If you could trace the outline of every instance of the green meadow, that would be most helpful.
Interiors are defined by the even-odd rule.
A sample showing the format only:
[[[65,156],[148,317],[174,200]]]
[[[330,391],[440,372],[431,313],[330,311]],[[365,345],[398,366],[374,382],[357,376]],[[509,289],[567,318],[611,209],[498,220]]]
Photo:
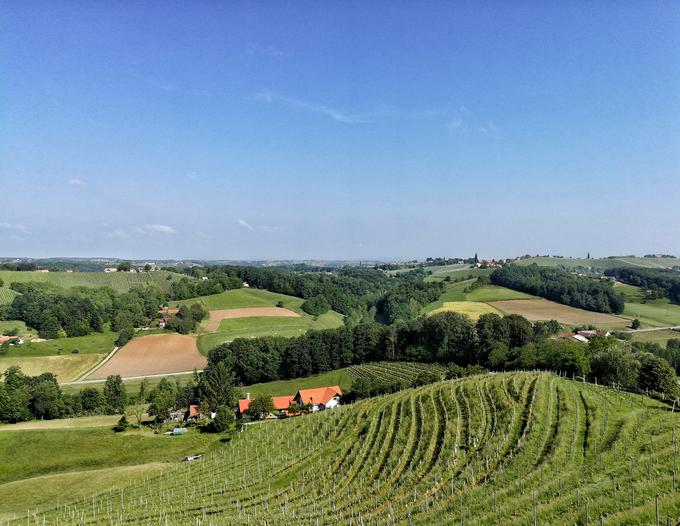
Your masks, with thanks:
[[[221,320],[218,331],[211,333],[203,333],[198,336],[198,347],[200,352],[205,355],[214,347],[237,338],[251,338],[263,336],[272,336],[291,337],[298,336],[312,329],[319,330],[340,327],[343,323],[343,317],[333,310],[316,317],[304,313],[299,317],[266,317],[268,316],[230,319]]]

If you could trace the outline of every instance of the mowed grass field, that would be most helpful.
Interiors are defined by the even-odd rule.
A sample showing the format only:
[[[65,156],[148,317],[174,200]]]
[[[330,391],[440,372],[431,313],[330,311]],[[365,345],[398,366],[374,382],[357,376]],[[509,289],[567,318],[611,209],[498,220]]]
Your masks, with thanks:
[[[171,302],[171,307],[177,307],[182,304],[191,304],[196,302],[200,302],[209,310],[232,309],[236,308],[257,307],[265,307],[276,306],[278,302],[283,302],[283,307],[298,311],[304,300],[291,296],[271,292],[262,289],[246,288],[227,291],[218,294],[189,299],[175,302]]]
[[[654,300],[646,300],[644,291],[639,287],[616,282],[615,286],[615,290],[623,294],[625,301],[625,307],[623,316],[631,319],[638,318],[643,326],[654,327],[671,327],[680,326],[680,305],[671,304],[669,300],[665,298]]]
[[[631,322],[618,316],[579,309],[543,299],[532,299],[528,300],[515,300],[490,302],[490,305],[507,314],[518,314],[532,321],[549,320],[555,320],[562,324],[575,326],[586,325],[593,325],[604,328],[619,329],[624,328]]]
[[[663,329],[661,330],[645,331],[633,332],[632,341],[649,342],[657,343],[663,347],[665,347],[667,343],[670,339],[680,339],[680,331],[667,330]]]
[[[57,376],[58,381],[63,382],[76,380],[93,367],[101,360],[105,357],[105,354],[91,354],[75,354],[63,355],[19,357],[15,356],[9,357],[0,357],[0,374],[10,367],[15,366],[19,366],[25,374],[33,376],[39,375],[45,372],[51,372]]]
[[[470,279],[490,275],[493,269],[483,269],[471,267],[470,265],[449,265],[451,266],[431,267],[426,267],[426,270],[433,272],[424,278],[424,281],[429,282],[439,282],[444,281],[448,276],[453,280]]]
[[[476,322],[482,314],[503,314],[499,310],[486,303],[471,301],[455,301],[453,302],[444,302],[442,306],[429,312],[430,315],[432,315],[448,311],[456,312],[467,316],[474,322]]]
[[[431,303],[424,308],[424,313],[429,313],[444,308],[446,303],[457,302],[484,302],[520,299],[532,299],[534,297],[527,294],[503,287],[492,285],[487,285],[474,289],[469,292],[465,292],[466,289],[475,283],[476,279],[462,281],[453,283],[446,283],[444,291],[437,301]],[[495,308],[490,312],[497,312]]]

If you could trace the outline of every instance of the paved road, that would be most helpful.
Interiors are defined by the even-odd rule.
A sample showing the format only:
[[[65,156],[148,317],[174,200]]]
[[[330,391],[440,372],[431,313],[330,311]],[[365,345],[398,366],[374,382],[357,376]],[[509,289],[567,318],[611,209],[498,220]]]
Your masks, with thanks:
[[[137,376],[133,376],[123,377],[123,380],[130,380],[148,378],[161,377],[165,377],[179,375],[193,374],[193,370],[189,371],[173,372],[164,373],[152,374]],[[60,385],[79,385],[95,383],[101,383],[105,381],[104,379],[96,379],[92,380],[82,380],[67,382],[60,382]],[[197,372],[202,372],[202,370],[198,370]]]
[[[637,329],[638,330],[630,329],[622,332],[634,333],[645,332],[647,332],[665,330],[673,330],[680,331],[680,326],[671,326],[667,327],[657,327],[653,328]]]

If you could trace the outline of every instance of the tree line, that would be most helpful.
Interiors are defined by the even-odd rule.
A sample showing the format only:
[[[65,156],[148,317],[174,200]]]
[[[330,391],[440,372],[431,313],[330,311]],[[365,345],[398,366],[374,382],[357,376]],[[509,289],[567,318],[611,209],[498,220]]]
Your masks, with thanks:
[[[3,382],[0,382],[0,422],[13,423],[36,419],[50,419],[105,414],[116,414],[124,411],[127,401],[125,387],[120,376],[108,376],[102,391],[89,387],[75,394],[63,393],[54,374],[48,373],[32,376],[23,373],[19,366],[12,366],[3,373]]]
[[[48,283],[26,282],[11,284],[11,288],[19,292],[10,305],[0,308],[0,319],[23,321],[30,327],[36,330],[41,338],[52,339],[65,336],[70,337],[83,336],[96,332],[102,332],[107,327],[120,334],[116,344],[121,347],[134,335],[134,328],[147,326],[160,316],[159,311],[171,298],[157,286],[153,285],[134,287],[124,293],[119,293],[108,287],[74,287],[66,289]],[[166,326],[170,329],[182,333],[186,333],[194,329],[197,323],[207,315],[207,310],[201,305],[197,303],[193,305],[180,307],[177,317],[172,319]]]
[[[604,272],[607,276],[611,276],[627,284],[643,288],[651,291],[657,295],[669,298],[672,303],[680,304],[680,272],[675,270],[665,269],[635,268],[619,267],[608,269]]]
[[[422,280],[426,274],[421,268],[393,276],[377,268],[354,267],[342,267],[332,272],[298,271],[283,267],[226,266],[196,267],[178,269],[201,282],[204,275],[212,280],[215,275],[236,278],[239,283],[246,282],[249,286],[304,299],[303,309],[308,313],[317,315],[332,309],[348,317],[348,323],[352,324],[379,316],[387,323],[416,317],[423,306],[437,299],[443,290],[441,283],[426,283]],[[180,287],[188,282],[199,288],[193,281],[187,279],[171,284],[171,293],[176,294]],[[204,295],[197,293],[193,296]]]
[[[623,296],[615,291],[611,283],[586,277],[578,277],[560,269],[549,267],[542,267],[535,264],[524,266],[509,264],[495,270],[490,277],[491,283],[531,294],[574,307],[592,311],[619,314],[623,312],[624,306]]]
[[[461,367],[477,366],[492,370],[546,369],[609,383],[616,381],[626,388],[664,392],[669,396],[677,396],[673,381],[657,383],[642,381],[646,366],[660,367],[665,375],[675,378],[675,371],[664,358],[611,337],[595,337],[589,345],[552,337],[561,329],[556,321],[531,323],[520,315],[499,316],[495,314],[484,314],[475,324],[466,316],[450,311],[387,326],[371,323],[320,331],[311,331],[297,338],[266,337],[236,340],[219,346],[209,353],[207,372],[219,365],[233,372],[236,383],[242,385],[302,377],[362,363],[381,361],[407,361],[451,363]]]

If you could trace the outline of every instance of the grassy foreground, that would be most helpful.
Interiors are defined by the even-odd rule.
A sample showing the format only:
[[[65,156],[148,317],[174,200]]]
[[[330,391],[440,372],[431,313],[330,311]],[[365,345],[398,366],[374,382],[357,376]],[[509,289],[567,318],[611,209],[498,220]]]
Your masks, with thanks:
[[[57,506],[28,518],[40,524],[190,524],[221,525],[262,524],[276,525],[299,524],[370,524],[484,524],[531,525],[535,513],[537,524],[597,524],[602,516],[607,525],[654,524],[658,512],[660,521],[675,523],[680,516],[680,497],[677,491],[677,427],[680,415],[647,398],[560,378],[544,373],[511,373],[480,376],[429,385],[315,415],[251,426],[230,444],[215,448],[201,462],[177,465],[143,482],[114,485],[115,489]],[[11,524],[27,524],[24,516]]]

